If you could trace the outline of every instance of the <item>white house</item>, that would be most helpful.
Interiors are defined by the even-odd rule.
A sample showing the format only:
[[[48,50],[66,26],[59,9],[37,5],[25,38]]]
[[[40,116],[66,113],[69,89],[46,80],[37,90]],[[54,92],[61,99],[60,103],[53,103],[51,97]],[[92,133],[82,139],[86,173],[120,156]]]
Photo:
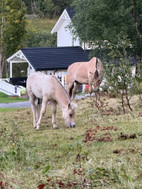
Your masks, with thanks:
[[[65,9],[59,18],[55,25],[51,31],[51,33],[57,33],[57,47],[68,46],[81,46],[80,41],[78,37],[74,38],[74,36],[68,26],[70,25],[72,21],[72,17],[74,16],[74,12],[75,13],[73,8],[68,7],[68,8]]]
[[[57,33],[57,47],[74,46],[81,46],[84,50],[86,49],[90,49],[89,45],[85,43],[81,42],[80,38],[78,36],[74,36],[73,32],[72,34],[70,27],[69,29],[70,24],[72,24],[72,19],[75,13],[75,12],[74,8],[70,7],[69,7],[65,9],[59,18],[55,25],[51,31],[51,33]]]

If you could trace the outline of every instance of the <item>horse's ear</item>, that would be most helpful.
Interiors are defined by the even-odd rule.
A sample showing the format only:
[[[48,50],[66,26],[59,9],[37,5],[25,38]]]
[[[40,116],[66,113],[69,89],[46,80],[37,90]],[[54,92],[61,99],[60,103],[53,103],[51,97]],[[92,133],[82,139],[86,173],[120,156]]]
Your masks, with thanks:
[[[92,60],[91,58],[90,62],[94,62],[95,64],[96,60],[96,57],[92,57]]]
[[[71,103],[72,109],[76,109],[78,107],[76,103]]]
[[[77,108],[77,104],[75,103],[69,103],[68,106],[68,108],[76,109]]]

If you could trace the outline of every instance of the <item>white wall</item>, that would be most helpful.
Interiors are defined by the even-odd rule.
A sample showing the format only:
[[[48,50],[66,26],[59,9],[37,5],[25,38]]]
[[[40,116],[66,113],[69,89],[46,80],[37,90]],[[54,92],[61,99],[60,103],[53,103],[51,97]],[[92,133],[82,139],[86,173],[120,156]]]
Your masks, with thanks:
[[[27,68],[27,77],[34,72],[35,72],[35,71],[32,66],[29,65]]]
[[[69,20],[64,20],[60,26],[60,27],[57,33],[57,47],[68,46],[80,46],[79,39],[77,39],[74,41],[71,33],[69,29],[69,28],[66,27],[70,24]]]

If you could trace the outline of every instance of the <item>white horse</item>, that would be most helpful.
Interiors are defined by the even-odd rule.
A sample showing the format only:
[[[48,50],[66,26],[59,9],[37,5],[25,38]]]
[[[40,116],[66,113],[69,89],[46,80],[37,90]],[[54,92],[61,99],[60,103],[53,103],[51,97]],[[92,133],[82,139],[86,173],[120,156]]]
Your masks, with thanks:
[[[46,108],[48,101],[51,101],[53,106],[52,107],[52,120],[53,128],[58,128],[56,124],[56,114],[57,102],[61,108],[62,112],[62,115],[66,123],[70,128],[75,127],[74,116],[75,118],[75,113],[74,109],[76,105],[72,103],[69,96],[60,82],[55,76],[47,75],[40,72],[35,72],[28,77],[27,82],[27,91],[31,105],[33,113],[33,123],[34,127],[38,130],[40,127],[41,121],[44,114],[45,114]]]

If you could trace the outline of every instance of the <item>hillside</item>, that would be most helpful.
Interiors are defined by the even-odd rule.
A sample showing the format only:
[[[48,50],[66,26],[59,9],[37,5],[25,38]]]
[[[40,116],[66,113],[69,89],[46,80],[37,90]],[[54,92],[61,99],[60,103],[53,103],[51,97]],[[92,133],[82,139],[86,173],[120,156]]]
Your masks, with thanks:
[[[45,18],[29,18],[31,19],[26,19],[27,24],[26,26],[27,34],[24,42],[23,47],[56,47],[57,42],[57,38],[55,33],[53,34],[51,34],[51,31],[57,21],[58,18],[51,19]]]
[[[33,19],[27,19],[27,24],[26,28],[27,30],[31,30],[36,32],[41,31],[45,31],[50,32],[54,26],[57,21],[58,18],[51,19],[45,18],[35,18]]]

